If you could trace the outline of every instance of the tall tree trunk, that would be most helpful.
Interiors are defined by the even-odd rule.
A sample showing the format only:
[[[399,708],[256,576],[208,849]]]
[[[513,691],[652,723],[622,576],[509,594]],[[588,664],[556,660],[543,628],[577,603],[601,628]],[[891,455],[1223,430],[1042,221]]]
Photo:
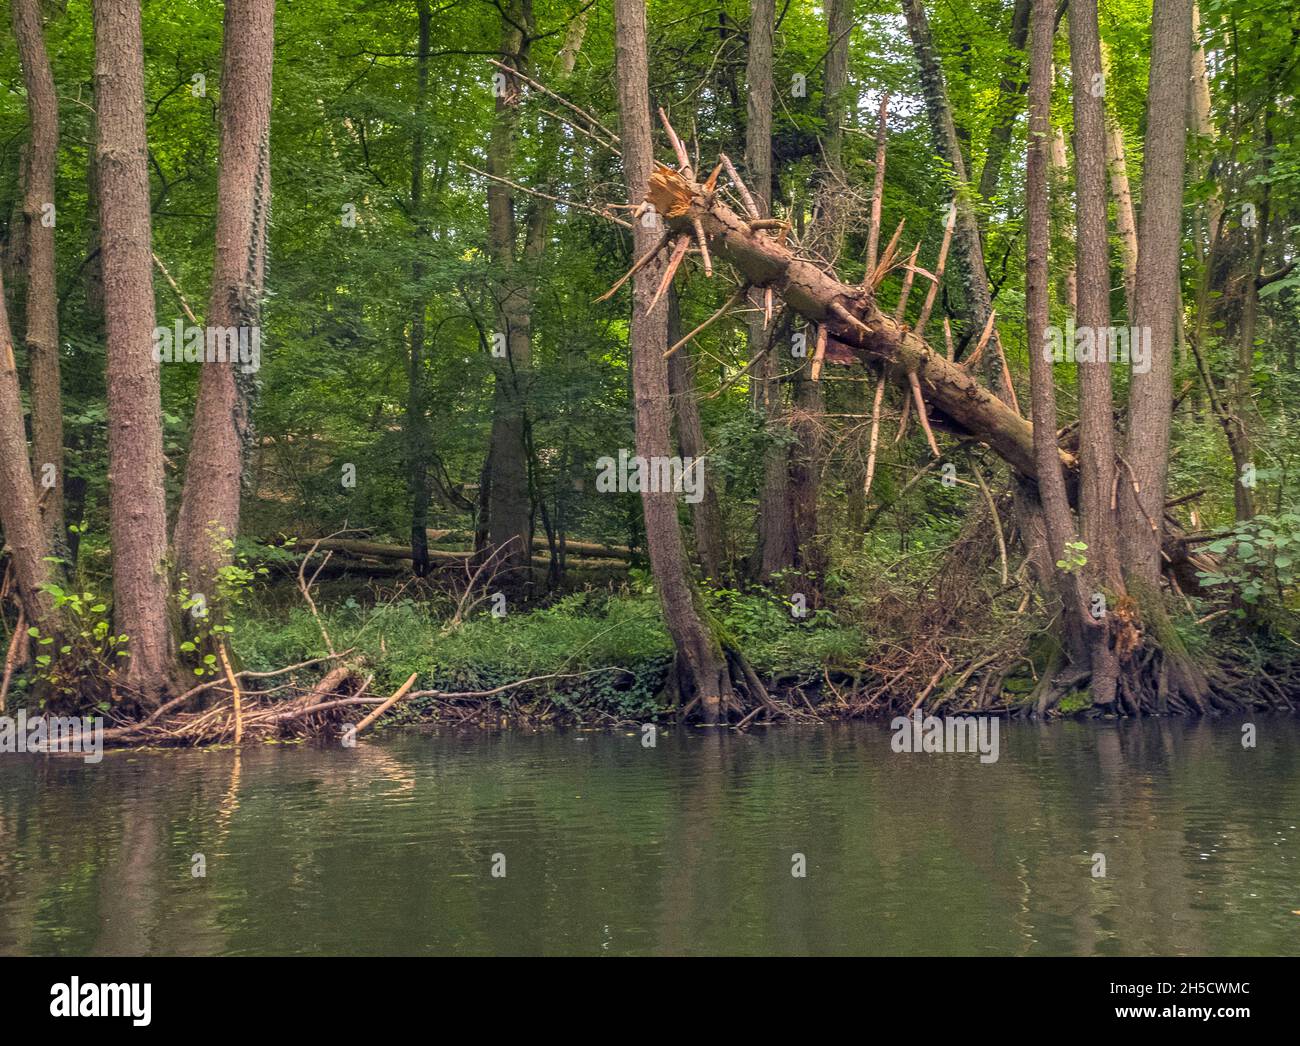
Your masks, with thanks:
[[[785,433],[785,391],[780,377],[782,353],[774,340],[776,332],[762,307],[747,315],[750,359],[763,356],[753,369],[757,408],[762,412],[770,439],[763,457],[763,475],[758,504],[758,534],[755,555],[755,572],[763,582],[794,565],[797,553],[790,483],[790,445]],[[773,58],[775,11],[775,0],[751,0],[747,72],[747,114],[745,160],[755,204],[763,218],[771,215],[772,191]],[[761,305],[764,291],[754,292]]]
[[[40,587],[50,581],[49,541],[42,525],[29,460],[19,384],[5,299],[3,277],[0,273],[0,487],[4,492],[0,499],[0,525],[3,529],[4,544],[9,548],[19,596],[28,620],[37,626],[45,622],[51,611],[52,599]]]
[[[408,384],[404,434],[413,572],[418,577],[427,576],[429,569],[428,540],[428,507],[431,494],[428,473],[429,434],[424,397],[425,370],[426,303],[423,283],[426,269],[419,255],[427,237],[427,227],[422,213],[424,188],[426,96],[428,88],[431,16],[428,0],[417,0],[417,35],[416,118],[412,141],[410,201],[417,255],[412,267],[412,281],[415,298],[411,314],[407,366]]]
[[[696,393],[694,364],[683,348],[668,359],[668,382],[674,406],[678,447],[683,458],[704,458],[706,446]],[[723,579],[726,565],[722,520],[712,469],[705,464],[702,498],[692,506],[693,533],[696,552],[706,577],[718,580]],[[674,346],[682,336],[679,299],[675,287],[668,289],[668,323],[667,340]]]
[[[55,181],[59,134],[58,102],[50,64],[44,43],[39,0],[12,0],[11,11],[27,93],[30,129],[24,202],[25,234],[28,256],[26,299],[26,345],[29,356],[34,471],[40,496],[44,530],[59,545],[64,540],[63,509],[64,463],[55,254]]]
[[[676,492],[643,490],[641,494],[650,562],[666,624],[674,644],[679,675],[689,700],[698,697],[705,722],[717,723],[730,692],[729,672],[720,643],[701,618],[678,525]],[[664,268],[662,256],[640,270],[633,278],[633,309],[629,340],[632,362],[637,455],[647,461],[671,456],[671,412],[668,390],[667,363],[663,357],[667,339],[667,310],[648,308]],[[631,200],[643,199],[653,162],[648,85],[648,66],[645,4],[640,0],[614,0],[615,47],[624,175]],[[634,254],[639,258],[652,249],[661,236],[657,220],[651,228],[639,220],[634,222]]]
[[[1134,322],[1135,299],[1134,295],[1137,269],[1138,245],[1137,227],[1130,180],[1128,175],[1124,134],[1117,118],[1107,109],[1104,144],[1106,165],[1109,175],[1110,193],[1115,205],[1116,229],[1120,242],[1127,316],[1130,323]],[[1108,52],[1102,43],[1103,75],[1109,76]]]
[[[223,35],[216,242],[212,286],[207,318],[208,345],[232,330],[247,344],[261,337],[260,319],[263,217],[270,196],[262,177],[269,143],[274,27],[274,0],[226,0]],[[191,591],[205,593],[211,603],[218,570],[231,562],[231,544],[238,534],[245,443],[250,433],[249,373],[241,362],[207,361],[202,365],[181,501],[175,531],[177,568],[188,577]]]
[[[505,354],[492,356],[495,376],[490,456],[492,472],[488,506],[488,544],[497,554],[494,561],[500,582],[512,589],[526,590],[531,577],[532,516],[526,440],[528,402],[531,388],[531,327],[532,289],[530,277],[519,269],[515,204],[510,187],[495,179],[510,178],[522,85],[512,77],[501,73],[487,152],[487,188],[490,254],[499,275],[493,284],[498,338]],[[530,63],[532,20],[531,0],[519,0],[502,8],[502,62],[524,72]]]
[[[1089,88],[1102,73],[1097,0],[1071,0],[1069,13],[1072,66],[1077,229],[1075,266],[1078,276],[1077,328],[1093,331],[1098,349],[1104,346],[1100,336],[1110,328],[1110,275],[1106,177],[1104,169],[1106,126],[1103,100]],[[1080,477],[1079,500],[1082,535],[1088,561],[1085,577],[1111,598],[1124,595],[1117,543],[1118,517],[1110,502],[1115,481],[1115,429],[1111,373],[1108,349],[1098,352],[1093,362],[1078,363],[1080,430]],[[1093,701],[1104,706],[1114,702],[1118,663],[1104,627],[1090,628]]]
[[[1030,63],[1028,97],[1028,151],[1025,176],[1027,247],[1025,275],[1026,335],[1029,348],[1034,455],[1039,491],[1051,556],[1057,561],[1070,560],[1067,545],[1075,540],[1075,532],[1057,440],[1057,414],[1052,357],[1044,352],[1049,316],[1050,181],[1052,58],[1054,21],[1052,0],[1033,0],[1030,36]],[[1063,609],[1065,636],[1072,660],[1086,664],[1087,658],[1076,572],[1056,571],[1054,588]]]
[[[1180,307],[1179,266],[1181,250],[1188,80],[1191,62],[1191,0],[1157,0],[1153,19],[1138,256],[1135,292],[1134,324],[1150,341],[1150,368],[1144,373],[1133,370],[1130,387],[1127,459],[1137,491],[1129,489],[1121,499],[1126,573],[1154,592],[1159,581],[1161,543],[1169,461],[1173,358],[1177,312]]]
[[[116,630],[130,637],[124,683],[145,706],[154,705],[169,685],[174,656],[168,616],[166,512],[159,367],[150,356],[155,321],[151,253],[151,221],[144,112],[143,59],[139,0],[94,0],[97,123],[96,162],[99,172],[107,367],[110,535],[113,553],[114,618]]]

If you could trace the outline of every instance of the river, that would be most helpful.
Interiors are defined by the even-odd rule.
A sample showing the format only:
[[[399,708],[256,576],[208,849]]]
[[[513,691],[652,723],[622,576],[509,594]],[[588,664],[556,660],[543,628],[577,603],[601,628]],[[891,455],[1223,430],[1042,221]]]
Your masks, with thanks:
[[[1263,717],[1254,747],[1243,747],[1239,721],[1003,723],[997,762],[982,764],[976,754],[896,754],[886,724],[851,723],[752,730],[661,729],[652,748],[637,731],[391,730],[344,749],[281,744],[242,751],[109,752],[97,766],[66,757],[0,755],[0,954],[1098,954],[1300,954],[1300,721]]]

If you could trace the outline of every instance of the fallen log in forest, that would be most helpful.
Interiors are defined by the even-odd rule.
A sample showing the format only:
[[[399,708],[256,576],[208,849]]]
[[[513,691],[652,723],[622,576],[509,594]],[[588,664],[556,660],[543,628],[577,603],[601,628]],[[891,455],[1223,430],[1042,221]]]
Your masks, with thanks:
[[[320,552],[330,552],[352,557],[396,561],[413,560],[411,547],[359,539],[296,537],[294,548],[305,551],[314,547]],[[570,551],[582,561],[566,565],[567,570],[625,570],[629,563],[619,558],[593,558],[589,552],[577,553]],[[469,562],[472,554],[469,550],[461,549],[455,551],[430,549],[428,553],[431,562],[448,566],[462,566]],[[533,555],[532,566],[542,569],[549,568],[550,556]],[[588,544],[591,549],[604,548],[593,544]]]

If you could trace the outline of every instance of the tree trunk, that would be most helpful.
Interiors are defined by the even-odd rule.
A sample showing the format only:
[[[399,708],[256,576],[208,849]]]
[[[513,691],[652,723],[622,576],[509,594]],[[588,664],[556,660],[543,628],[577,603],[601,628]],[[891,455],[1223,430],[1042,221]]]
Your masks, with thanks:
[[[1124,135],[1117,119],[1107,110],[1104,142],[1105,160],[1109,174],[1110,192],[1115,204],[1116,218],[1116,229],[1120,242],[1127,314],[1130,323],[1134,322],[1135,299],[1134,294],[1137,268],[1138,242],[1136,219],[1127,167]],[[1109,64],[1103,44],[1103,74],[1109,76]]]
[[[410,531],[413,571],[417,577],[424,577],[430,572],[427,535],[430,490],[427,457],[430,439],[424,399],[426,316],[426,303],[423,285],[425,270],[420,255],[429,232],[422,213],[424,184],[426,97],[428,88],[431,16],[428,0],[417,0],[417,34],[416,117],[412,141],[410,202],[417,256],[411,270],[415,300],[412,304],[407,365],[408,385],[404,432],[408,498],[411,518]]]
[[[1127,459],[1137,491],[1128,490],[1120,500],[1125,539],[1123,544],[1126,572],[1154,591],[1159,580],[1161,541],[1167,483],[1172,402],[1172,379],[1176,316],[1180,301],[1179,266],[1181,248],[1188,80],[1191,62],[1191,0],[1160,0],[1155,7],[1153,22],[1138,257],[1135,290],[1134,324],[1150,341],[1150,368],[1145,373],[1133,372],[1130,385]]]
[[[139,0],[94,0],[97,124],[96,161],[99,172],[106,339],[110,522],[113,563],[115,628],[130,638],[124,683],[147,706],[155,705],[171,681],[173,650],[168,618],[167,538],[159,367],[151,358],[154,306],[151,251],[151,221],[144,112],[143,61]]]
[[[792,568],[797,554],[790,484],[790,443],[786,437],[785,392],[781,377],[781,350],[764,308],[758,308],[747,315],[749,358],[762,357],[753,369],[755,407],[764,415],[765,429],[771,438],[764,451],[762,480],[758,504],[758,528],[754,567],[759,580],[768,581],[776,573]],[[747,114],[745,160],[754,201],[762,217],[771,215],[772,189],[773,58],[775,11],[775,0],[751,0],[747,72]]]
[[[59,134],[58,102],[52,73],[44,42],[39,0],[12,0],[12,18],[26,87],[30,126],[24,205],[27,269],[25,341],[29,358],[34,472],[39,493],[44,531],[58,545],[64,540],[63,509],[64,463],[55,254],[55,181]]]
[[[490,456],[492,472],[488,506],[488,546],[499,551],[494,562],[500,582],[514,590],[526,591],[531,578],[530,557],[532,518],[526,439],[528,401],[531,387],[531,327],[532,289],[530,276],[521,272],[517,257],[515,205],[511,189],[497,179],[510,177],[522,85],[508,74],[498,74],[494,119],[487,149],[487,189],[490,255],[499,274],[494,283],[498,343],[493,347],[494,391]],[[532,22],[531,0],[520,0],[502,9],[502,62],[524,72],[529,63]]]
[[[1091,85],[1102,72],[1098,21],[1097,0],[1071,0],[1069,13],[1073,92],[1077,230],[1075,268],[1078,275],[1078,328],[1091,330],[1097,336],[1110,328],[1110,272],[1106,177],[1104,169],[1106,126],[1103,100],[1092,93]],[[1082,534],[1088,561],[1085,577],[1112,600],[1124,594],[1117,543],[1118,518],[1110,503],[1115,481],[1115,428],[1111,372],[1108,352],[1101,352],[1093,362],[1078,363],[1080,430],[1079,448],[1080,472],[1079,504]],[[1114,702],[1118,664],[1105,628],[1090,628],[1093,703],[1105,706]]]
[[[678,525],[676,492],[641,490],[649,558],[666,625],[674,643],[679,674],[690,700],[698,696],[705,723],[717,723],[730,693],[729,670],[720,644],[700,616]],[[637,455],[644,459],[665,458],[671,455],[671,413],[668,391],[667,363],[663,357],[667,339],[667,310],[648,308],[665,266],[661,256],[640,270],[633,279],[633,307],[629,344],[632,360]],[[653,159],[649,98],[645,7],[641,0],[614,0],[615,46],[624,175],[632,201],[644,197]],[[635,254],[639,258],[654,247],[660,236],[657,219],[651,226],[638,219],[634,223]]]
[[[5,493],[0,499],[0,525],[3,529],[3,542],[9,548],[18,594],[30,622],[37,627],[48,619],[53,601],[40,587],[50,581],[50,566],[46,559],[50,552],[48,537],[43,528],[30,468],[19,385],[4,293],[3,278],[0,274],[0,487]]]
[[[1034,457],[1049,549],[1054,562],[1071,559],[1067,545],[1076,538],[1056,434],[1058,426],[1052,357],[1044,351],[1049,317],[1050,180],[1052,59],[1054,21],[1052,0],[1032,0],[1028,102],[1028,151],[1025,177],[1027,248],[1025,275],[1026,337],[1029,349]],[[1053,574],[1053,588],[1063,610],[1064,634],[1072,662],[1087,665],[1087,652],[1076,571],[1057,569]]]
[[[696,394],[694,362],[682,349],[668,359],[668,382],[674,406],[678,444],[682,457],[694,459],[704,457],[706,447]],[[725,575],[726,564],[721,513],[711,467],[705,464],[702,498],[692,508],[693,531],[696,552],[706,577],[720,581]],[[674,287],[668,289],[668,342],[675,345],[682,337],[679,298]]]
[[[274,0],[226,0],[223,34],[216,241],[212,286],[206,323],[209,346],[236,330],[240,341],[249,344],[261,337],[260,318],[263,214],[270,198],[262,173],[269,145],[274,26]],[[248,387],[251,383],[250,363],[209,361],[202,364],[183,490],[175,530],[177,569],[188,577],[190,592],[202,592],[212,603],[218,570],[231,562],[233,542],[238,533],[245,443],[250,435]]]

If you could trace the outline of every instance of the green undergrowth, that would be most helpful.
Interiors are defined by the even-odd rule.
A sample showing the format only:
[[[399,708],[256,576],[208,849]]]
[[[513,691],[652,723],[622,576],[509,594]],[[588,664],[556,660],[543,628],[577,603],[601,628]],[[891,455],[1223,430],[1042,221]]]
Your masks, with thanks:
[[[516,688],[496,698],[503,707],[545,695],[560,709],[580,714],[596,710],[628,717],[646,717],[665,711],[664,685],[672,660],[672,646],[652,590],[635,579],[622,593],[587,592],[570,595],[548,606],[493,617],[486,602],[457,628],[447,628],[446,608],[407,599],[366,607],[351,599],[320,608],[320,620],[337,650],[354,649],[366,672],[376,675],[371,689],[377,694],[392,692],[415,672],[417,690],[482,691],[527,678],[560,673],[572,676]],[[724,590],[704,593],[709,619],[722,636],[737,645],[762,677],[790,681],[819,678],[823,665],[839,666],[859,660],[866,648],[859,630],[836,620],[829,612],[810,609],[802,618],[791,613],[791,604],[772,594]],[[243,668],[266,671],[322,656],[327,652],[318,623],[305,608],[252,608],[237,624],[232,644]],[[417,700],[406,715],[419,715],[422,703]]]

